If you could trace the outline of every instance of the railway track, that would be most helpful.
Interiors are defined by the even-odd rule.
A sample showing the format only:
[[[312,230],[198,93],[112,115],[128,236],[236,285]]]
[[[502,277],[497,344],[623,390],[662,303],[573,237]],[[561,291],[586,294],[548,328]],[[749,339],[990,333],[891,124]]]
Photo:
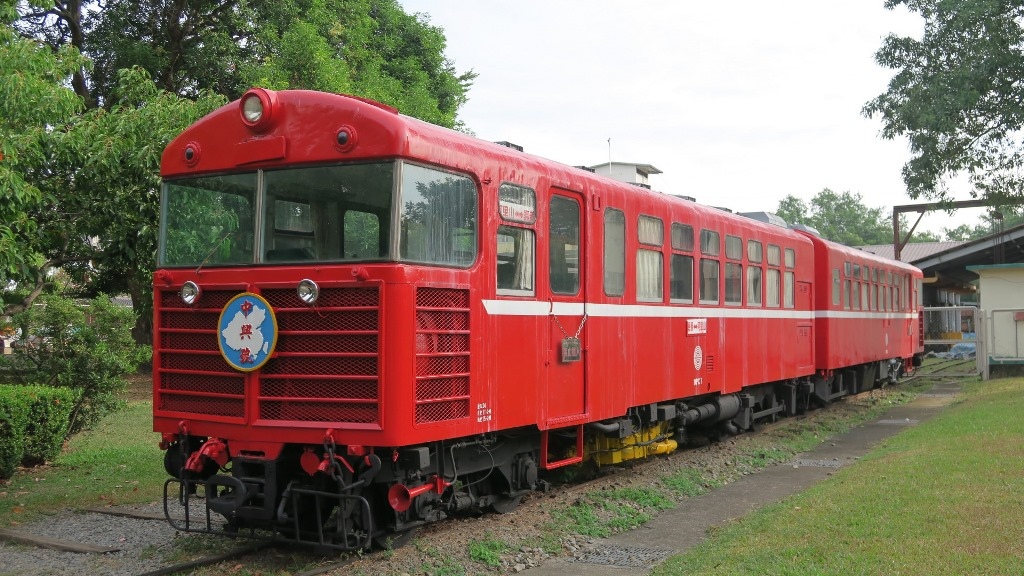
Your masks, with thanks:
[[[0,543],[0,571],[22,574],[61,574],[75,572],[83,576],[94,574],[125,574],[151,576],[181,574],[229,561],[238,561],[245,565],[266,565],[267,554],[273,554],[275,548],[270,544],[247,545],[206,553],[199,557],[179,561],[175,554],[154,554],[151,548],[163,546],[180,538],[164,519],[162,509],[153,506],[146,508],[105,507],[67,513],[66,517],[50,520],[49,525],[62,525],[77,521],[84,529],[77,537],[66,533],[60,538],[31,526],[25,526],[12,536],[10,531],[0,531],[0,540],[16,541],[24,545],[50,548],[44,553],[29,553],[23,548]],[[627,479],[666,459],[654,458],[648,461],[636,461],[628,467],[608,467],[611,473],[570,484],[556,485],[549,493],[535,497],[546,502],[550,498],[563,502],[570,501],[606,483]],[[377,557],[383,562],[387,555],[370,553],[329,560],[309,557],[306,570],[296,573],[300,576],[313,576],[344,568],[360,560],[374,562]],[[770,432],[787,422],[799,422],[822,411],[808,413],[757,426],[757,430],[740,437],[756,437]],[[433,538],[461,524],[443,522],[420,533],[426,538]],[[99,534],[117,535],[119,531],[146,535],[139,542],[112,537],[105,542],[95,536]],[[904,379],[903,384],[922,378],[939,376],[954,363]],[[679,466],[677,458],[697,457],[698,450],[683,450],[666,460]],[[870,391],[858,395],[848,396],[846,400],[855,400],[874,392]],[[51,560],[40,562],[38,558],[56,554]],[[231,542],[220,538],[210,538],[217,542]],[[196,546],[200,551],[210,546]],[[717,450],[712,444],[707,450]],[[23,554],[27,559],[17,560]]]

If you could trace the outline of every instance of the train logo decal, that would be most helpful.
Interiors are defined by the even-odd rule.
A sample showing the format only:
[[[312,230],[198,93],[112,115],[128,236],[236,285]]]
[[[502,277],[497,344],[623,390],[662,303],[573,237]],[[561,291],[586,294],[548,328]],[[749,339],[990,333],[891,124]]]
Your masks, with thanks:
[[[699,371],[701,369],[703,362],[703,352],[701,346],[697,345],[694,350],[693,355],[693,362],[695,370]]]
[[[258,295],[246,292],[236,296],[227,303],[222,310],[218,324],[218,340],[221,353],[230,366],[241,372],[253,371],[263,366],[270,357],[276,344],[278,333],[276,318],[268,302]]]

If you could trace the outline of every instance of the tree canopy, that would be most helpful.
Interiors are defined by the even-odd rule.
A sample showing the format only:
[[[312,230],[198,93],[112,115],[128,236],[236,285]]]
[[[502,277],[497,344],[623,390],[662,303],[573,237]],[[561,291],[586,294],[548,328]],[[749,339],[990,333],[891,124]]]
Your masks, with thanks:
[[[202,0],[182,2],[112,0],[98,4],[76,0],[0,2],[0,286],[16,282],[23,290],[3,307],[3,315],[25,308],[42,290],[50,271],[60,266],[88,292],[131,293],[140,322],[136,336],[148,335],[151,303],[150,277],[155,263],[160,154],[168,141],[199,117],[256,84],[273,89],[300,88],[350,93],[386,102],[415,117],[458,129],[457,113],[476,74],[471,71],[458,74],[444,55],[444,33],[421,16],[405,14],[395,0]]]
[[[910,198],[953,199],[950,183],[960,177],[970,182],[972,196],[990,198],[1002,204],[1015,204],[1024,200],[1024,162],[1021,131],[1024,120],[1024,2],[984,0],[886,0],[887,9],[903,6],[921,16],[925,25],[921,39],[889,35],[876,54],[878,64],[896,71],[886,91],[864,105],[864,115],[883,119],[883,138],[908,137],[912,156],[902,170]]]
[[[824,238],[849,246],[877,245],[893,243],[892,217],[881,207],[870,208],[863,203],[862,195],[849,192],[837,193],[826,187],[811,199],[810,204],[792,195],[788,195],[780,201],[776,213],[790,224],[800,223],[815,228]],[[935,235],[928,232],[920,232],[915,234],[917,241],[933,241],[938,239]]]

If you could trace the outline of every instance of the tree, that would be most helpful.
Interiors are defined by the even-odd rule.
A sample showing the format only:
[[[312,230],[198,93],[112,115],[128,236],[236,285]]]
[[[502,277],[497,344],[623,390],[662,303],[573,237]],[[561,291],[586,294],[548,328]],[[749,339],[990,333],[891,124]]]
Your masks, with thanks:
[[[891,220],[882,208],[869,208],[863,204],[862,195],[849,192],[838,193],[826,188],[812,198],[809,205],[802,200],[790,195],[781,200],[776,213],[790,224],[800,223],[813,227],[825,238],[845,245],[856,246],[892,243],[893,236]]]
[[[65,256],[46,249],[51,241],[39,221],[49,198],[39,185],[38,176],[44,173],[55,139],[61,137],[59,128],[71,120],[82,108],[82,103],[72,90],[65,86],[64,81],[83,65],[84,61],[72,46],[53,51],[35,42],[17,37],[9,24],[17,15],[11,6],[0,3],[0,286],[6,286],[11,282],[27,282],[31,287],[28,293],[33,299],[41,292],[47,271],[66,262]],[[3,315],[23,309],[22,303],[4,306]]]
[[[442,125],[458,127],[456,115],[475,73],[458,74],[443,55],[444,33],[423,18],[405,14],[395,0],[297,0],[291,3],[266,0],[201,0],[182,2],[112,0],[97,4],[72,0],[34,1],[3,4],[0,21],[0,153],[7,157],[0,160],[0,284],[13,280],[30,288],[3,309],[6,314],[26,307],[44,288],[49,271],[60,265],[89,292],[131,293],[139,321],[135,334],[142,339],[150,332],[151,310],[150,276],[155,262],[160,153],[170,139],[202,115],[256,83],[275,89],[304,88],[349,92],[394,104],[405,112]]]
[[[883,119],[883,138],[908,137],[912,156],[902,170],[910,197],[951,201],[950,179],[965,175],[972,186],[971,196],[979,196],[1010,204],[1024,201],[1024,155],[1022,151],[1021,131],[1024,120],[1024,28],[1024,4],[1018,0],[999,2],[988,0],[886,0],[889,10],[902,5],[925,19],[922,39],[889,35],[875,56],[878,64],[897,71],[884,93],[865,104],[863,114]]]
[[[969,241],[981,238],[1024,223],[1024,213],[1019,209],[1005,208],[1001,210],[992,210],[987,214],[979,219],[978,223],[973,226],[963,224],[952,229],[944,228],[943,233],[946,239],[950,241]]]
[[[456,115],[476,74],[471,71],[459,75],[451,62],[444,57],[445,39],[441,29],[430,25],[426,17],[406,14],[395,0],[304,0],[286,3],[275,0],[195,0],[188,2],[114,0],[94,5],[75,0],[59,0],[24,9],[17,28],[24,36],[41,39],[53,48],[71,44],[91,58],[95,66],[73,86],[88,105],[111,106],[119,70],[138,66],[151,74],[160,89],[193,99],[206,90],[234,99],[254,84],[273,89],[298,88],[350,93],[386,102],[413,116],[448,127],[457,126]]]

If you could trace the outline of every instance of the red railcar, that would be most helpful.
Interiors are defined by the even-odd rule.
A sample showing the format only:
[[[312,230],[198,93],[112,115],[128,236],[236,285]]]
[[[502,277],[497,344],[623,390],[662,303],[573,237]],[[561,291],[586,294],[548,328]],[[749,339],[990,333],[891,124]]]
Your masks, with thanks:
[[[904,363],[919,358],[924,351],[921,323],[922,271],[908,264],[879,257],[871,253],[836,244],[808,234],[815,246],[815,267],[818,280],[815,294],[817,325],[815,365],[827,381],[818,383],[825,399],[870,388],[878,378],[897,375],[905,368]]]
[[[169,145],[163,155],[160,248],[154,282],[154,428],[164,436],[169,518],[178,504],[202,497],[209,511],[226,518],[226,530],[350,550],[464,509],[511,509],[527,492],[545,487],[543,471],[592,459],[602,465],[674,450],[690,430],[718,435],[903,374],[919,347],[913,294],[921,272],[797,232],[606,178],[405,117],[386,105],[332,93],[253,90],[190,127]],[[838,265],[851,290],[868,290],[858,312],[830,302],[833,270]],[[175,525],[188,531],[218,531],[208,514]],[[872,279],[853,279],[855,265]]]

